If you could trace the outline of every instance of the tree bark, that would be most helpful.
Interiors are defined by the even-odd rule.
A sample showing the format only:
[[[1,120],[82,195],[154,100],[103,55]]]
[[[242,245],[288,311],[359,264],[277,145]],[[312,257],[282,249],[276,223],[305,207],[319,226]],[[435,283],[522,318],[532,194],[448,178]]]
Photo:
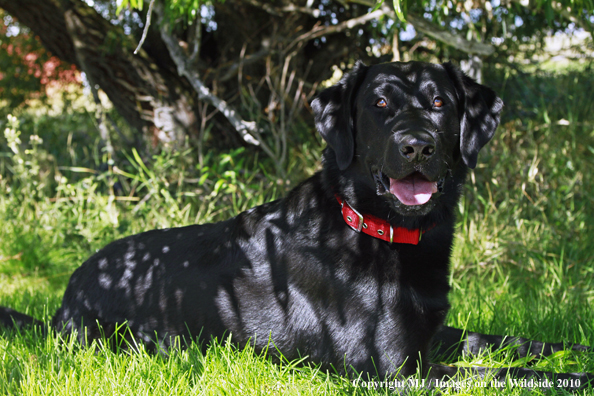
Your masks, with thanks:
[[[34,33],[38,35],[43,46],[53,54],[62,60],[78,66],[73,44],[66,27],[64,16],[57,3],[53,1],[25,0],[21,1],[7,0],[0,0],[0,7],[16,18],[20,23],[30,28]]]
[[[138,55],[133,55],[136,43],[132,36],[125,35],[121,28],[110,23],[84,2],[76,0],[18,0],[0,0],[0,8],[4,9],[22,24],[28,27],[36,34],[47,49],[62,60],[74,64],[85,73],[90,84],[99,85],[109,98],[117,110],[131,126],[153,138],[153,143],[175,143],[189,131],[196,130],[197,124],[194,109],[195,98],[191,95],[186,82],[158,65],[142,49]]]

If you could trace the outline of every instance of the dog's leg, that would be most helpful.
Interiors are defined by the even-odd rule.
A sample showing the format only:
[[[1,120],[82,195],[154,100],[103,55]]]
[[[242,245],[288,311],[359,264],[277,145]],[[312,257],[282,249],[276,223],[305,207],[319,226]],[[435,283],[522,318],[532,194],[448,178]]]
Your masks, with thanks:
[[[557,373],[545,372],[516,367],[498,368],[474,367],[453,367],[435,364],[430,364],[427,380],[430,386],[437,388],[457,386],[461,388],[484,387],[503,387],[507,385],[513,387],[518,387],[530,389],[562,389],[570,391],[582,390],[594,387],[594,375],[589,373]]]
[[[594,352],[594,348],[578,344],[548,343],[532,340],[520,337],[491,335],[465,331],[447,326],[443,326],[433,338],[433,349],[436,355],[448,357],[458,356],[464,353],[472,355],[477,355],[486,350],[494,350],[511,346],[517,346],[516,353],[518,357],[535,356],[541,357],[550,355],[556,352],[567,349],[583,352]]]

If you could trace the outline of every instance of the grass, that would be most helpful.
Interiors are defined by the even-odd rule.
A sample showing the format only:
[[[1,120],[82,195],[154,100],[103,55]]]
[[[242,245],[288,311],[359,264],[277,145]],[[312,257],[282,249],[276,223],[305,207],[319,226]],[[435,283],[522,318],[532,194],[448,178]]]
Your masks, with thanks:
[[[594,118],[590,96],[594,89],[594,78],[589,67],[569,71],[526,74],[498,68],[488,71],[490,84],[506,100],[505,114],[495,139],[482,152],[477,169],[471,173],[460,208],[452,265],[449,325],[487,333],[510,334],[547,341],[566,341],[594,345],[594,250],[590,244],[594,239]],[[130,150],[111,159],[101,151],[86,104],[53,113],[36,109],[23,109],[16,119],[3,125],[14,131],[10,140],[0,139],[0,304],[46,319],[57,308],[71,272],[95,250],[120,237],[148,229],[219,220],[279,196],[319,167],[319,142],[294,144],[288,181],[276,179],[267,160],[245,150],[206,156],[200,166],[191,152],[183,149],[153,156]],[[212,343],[204,354],[196,343],[164,354],[148,354],[142,345],[118,351],[108,346],[115,340],[104,340],[84,349],[71,339],[47,338],[29,330],[0,334],[0,394],[194,394],[299,394],[363,395],[390,394],[389,386],[375,389],[354,386],[351,380],[300,362],[273,362],[269,356],[220,342]],[[594,371],[594,354],[563,352],[542,360],[514,360],[511,349],[474,358],[467,357],[445,363],[499,367],[517,365],[562,372]],[[443,394],[500,395],[540,394],[518,387],[502,390],[478,387],[446,390]],[[417,388],[410,394],[423,394]]]
[[[295,393],[315,394],[335,392],[350,386],[347,382],[321,373],[313,367],[296,367],[295,363],[272,364],[266,357],[256,355],[249,347],[240,350],[215,343],[204,355],[195,343],[186,348],[170,351],[169,356],[148,354],[141,345],[135,352],[115,352],[103,342],[95,343],[90,348],[82,348],[72,340],[61,341],[55,338],[44,339],[29,335],[13,337],[15,345],[10,346],[13,351],[2,366],[13,369],[0,371],[8,381],[3,390],[8,393],[41,394],[129,394],[138,395],[168,394],[185,395],[208,394],[287,394]],[[0,350],[5,351],[7,346],[3,342]]]

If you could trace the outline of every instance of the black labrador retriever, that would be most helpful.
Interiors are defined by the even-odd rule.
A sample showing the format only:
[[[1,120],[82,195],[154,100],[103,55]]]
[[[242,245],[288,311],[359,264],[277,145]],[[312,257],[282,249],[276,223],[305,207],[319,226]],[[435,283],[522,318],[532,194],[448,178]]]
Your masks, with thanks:
[[[317,129],[327,144],[322,171],[300,184],[283,199],[261,205],[220,223],[150,231],[115,241],[93,255],[74,272],[53,321],[53,328],[68,333],[76,331],[82,341],[110,335],[125,321],[134,336],[149,343],[169,344],[173,337],[212,339],[231,334],[235,344],[252,343],[258,351],[271,344],[288,360],[305,356],[343,372],[367,373],[382,378],[394,374],[405,377],[416,373],[419,363],[429,380],[454,376],[459,369],[426,362],[433,345],[441,353],[478,352],[488,347],[515,344],[519,355],[545,355],[563,349],[563,345],[471,333],[443,326],[448,309],[448,278],[456,208],[468,169],[476,167],[478,152],[494,135],[503,103],[492,90],[473,81],[448,62],[442,65],[413,62],[381,64],[369,67],[359,63],[335,85],[322,91],[312,103]],[[591,374],[552,374],[523,369],[500,369],[492,374],[499,380],[510,374],[519,377],[572,380],[571,385],[588,386]],[[0,309],[0,322],[6,326],[40,322],[7,308]],[[476,368],[465,373],[483,378],[487,370]],[[574,350],[588,349],[575,344]]]

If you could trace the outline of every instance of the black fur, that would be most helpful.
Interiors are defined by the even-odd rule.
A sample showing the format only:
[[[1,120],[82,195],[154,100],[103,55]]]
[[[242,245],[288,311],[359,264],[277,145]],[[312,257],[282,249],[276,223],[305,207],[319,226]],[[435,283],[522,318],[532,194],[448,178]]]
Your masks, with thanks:
[[[72,274],[61,305],[52,320],[57,331],[85,333],[90,339],[102,336],[98,322],[107,336],[114,332],[117,324],[126,321],[133,335],[148,342],[170,343],[172,337],[220,339],[229,333],[236,344],[253,343],[257,351],[268,348],[270,339],[288,360],[304,356],[342,371],[384,376],[396,373],[406,376],[416,373],[419,356],[424,372],[432,378],[456,374],[456,368],[428,364],[427,358],[434,340],[442,352],[475,352],[490,345],[500,346],[504,338],[464,332],[442,326],[448,310],[448,275],[455,220],[454,212],[469,167],[475,167],[479,150],[493,137],[503,104],[493,91],[471,80],[450,64],[438,65],[414,62],[366,66],[360,63],[336,85],[324,90],[312,104],[317,128],[329,147],[325,150],[323,170],[294,188],[285,198],[248,210],[224,222],[145,232],[115,241],[93,255]],[[389,243],[355,231],[345,224],[335,193],[361,212],[388,220],[393,226],[429,229],[418,245]],[[405,205],[390,193],[389,179],[398,180],[417,173],[440,187],[424,205]],[[519,349],[519,354],[549,354],[563,346],[537,343]],[[3,325],[25,318],[3,308],[0,313]],[[417,158],[405,154],[411,145],[433,148]],[[517,368],[511,374],[540,377],[552,375]],[[563,374],[569,378],[592,379],[586,374]],[[483,376],[485,369],[472,369],[473,373]],[[378,107],[378,99],[385,99],[386,107]],[[529,340],[507,339],[521,345]],[[444,105],[435,106],[438,96]],[[505,368],[497,376],[508,374]]]

